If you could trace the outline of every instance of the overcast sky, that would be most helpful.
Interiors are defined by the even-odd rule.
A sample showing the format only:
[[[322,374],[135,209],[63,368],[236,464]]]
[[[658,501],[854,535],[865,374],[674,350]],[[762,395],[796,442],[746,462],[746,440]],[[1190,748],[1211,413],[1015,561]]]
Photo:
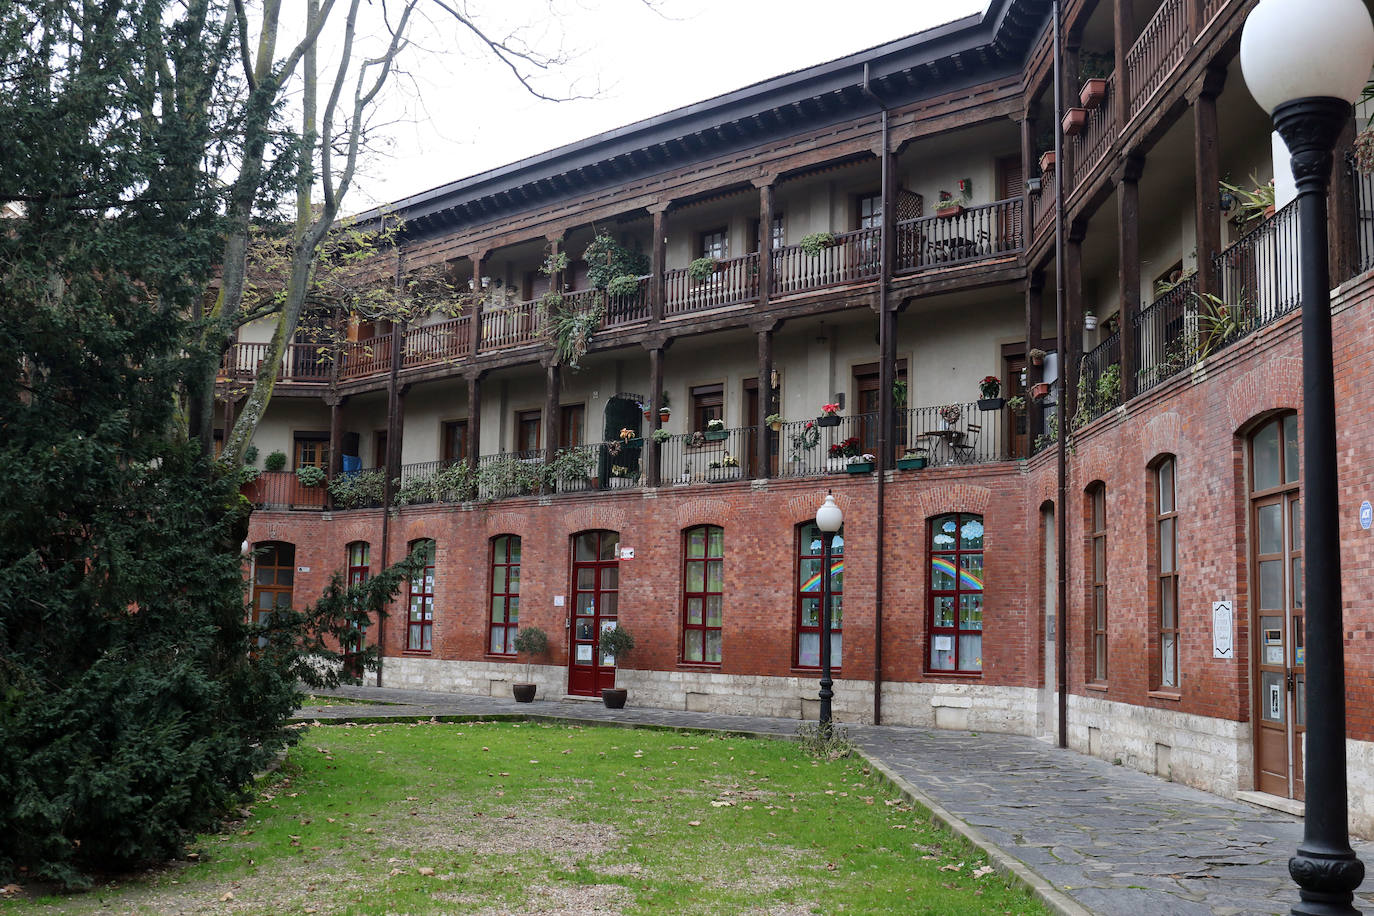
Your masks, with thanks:
[[[672,109],[697,102],[767,78],[829,60],[983,10],[988,0],[659,0],[657,14],[637,0],[476,0],[467,6],[498,34],[517,23],[531,23],[527,36],[532,45],[547,48],[565,47],[577,55],[568,65],[540,79],[539,87],[550,95],[595,94],[593,98],[554,103],[531,98],[502,66],[441,18],[433,17],[414,32],[420,45],[380,118],[378,147],[344,209],[355,212],[419,192]],[[553,20],[547,15],[551,3],[563,14]]]

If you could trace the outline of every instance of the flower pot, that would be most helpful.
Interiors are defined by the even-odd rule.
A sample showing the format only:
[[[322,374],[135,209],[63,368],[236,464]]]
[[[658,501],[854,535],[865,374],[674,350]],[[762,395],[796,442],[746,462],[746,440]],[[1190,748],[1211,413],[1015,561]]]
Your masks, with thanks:
[[[1086,127],[1089,113],[1086,108],[1075,107],[1067,109],[1062,122],[1063,133],[1067,136],[1075,136],[1083,132]]]
[[[838,415],[824,415],[816,418],[816,427],[836,427],[840,425],[841,419]]]
[[[738,467],[730,467],[726,468],[718,468],[712,469],[708,468],[707,473],[707,480],[714,482],[727,482],[736,481],[742,478],[742,469]]]
[[[869,473],[873,471],[874,467],[874,462],[860,462],[856,463],[850,463],[846,465],[845,469],[847,473],[854,474]]]
[[[937,218],[949,218],[959,216],[965,212],[963,205],[957,204],[946,207],[937,208],[936,212]]]
[[[1033,355],[1030,359],[1031,364],[1037,366],[1042,366],[1044,362],[1044,357],[1034,357]]]
[[[535,698],[538,685],[525,683],[516,683],[512,685],[512,691],[516,702],[525,703],[531,703]]]
[[[1005,399],[1001,397],[993,398],[981,398],[977,401],[977,405],[980,411],[993,411],[1002,409],[1005,403]]]
[[[662,422],[666,422],[670,419],[671,415],[670,409],[666,408],[662,408],[659,412],[660,419]]]
[[[781,430],[782,424],[781,422],[775,422],[768,425],[771,430],[776,432]]]
[[[1083,107],[1087,109],[1097,108],[1106,99],[1107,91],[1107,80],[1102,78],[1090,78],[1085,81],[1080,92],[1080,100]]]
[[[727,439],[729,434],[728,430],[708,430],[704,432],[704,439],[707,441],[723,441]]]
[[[1033,398],[1038,401],[1042,400],[1049,395],[1050,385],[1048,382],[1040,382],[1033,385],[1031,391]]]
[[[603,704],[606,708],[613,709],[620,709],[624,707],[627,699],[627,689],[623,688],[603,688],[602,693]]]
[[[921,469],[927,466],[927,456],[917,456],[915,457],[905,457],[897,459],[896,465],[898,469],[902,470]]]
[[[1056,164],[1056,154],[1054,150],[1049,150],[1041,154],[1039,161],[1040,172],[1044,174],[1054,171]]]

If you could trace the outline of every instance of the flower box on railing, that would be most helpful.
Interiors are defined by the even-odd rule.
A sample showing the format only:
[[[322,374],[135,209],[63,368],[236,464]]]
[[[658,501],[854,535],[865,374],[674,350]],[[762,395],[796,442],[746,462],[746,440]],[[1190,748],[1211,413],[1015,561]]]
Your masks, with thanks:
[[[847,473],[854,474],[869,473],[873,471],[874,467],[874,462],[854,462],[846,465],[845,469]]]
[[[1089,112],[1086,108],[1075,107],[1067,109],[1062,122],[1063,133],[1067,136],[1075,136],[1083,132],[1087,125]]]
[[[1005,403],[1005,398],[999,397],[993,398],[981,398],[977,400],[977,405],[980,411],[992,411],[1001,410]]]
[[[945,207],[938,207],[936,211],[937,218],[952,218],[962,215],[965,211],[965,207],[961,204],[955,204]]]
[[[1053,150],[1047,150],[1039,157],[1039,166],[1042,174],[1046,174],[1053,171],[1056,165],[1056,152]]]
[[[897,459],[896,467],[900,470],[924,469],[927,465],[927,456],[914,456],[912,457],[905,457]]]
[[[823,415],[818,417],[815,422],[817,427],[838,427],[841,421],[841,417],[834,415]]]
[[[727,439],[729,435],[729,430],[708,430],[703,433],[703,438],[707,441],[722,441]]]
[[[1080,100],[1083,108],[1094,109],[1101,105],[1107,95],[1107,80],[1103,78],[1090,78],[1085,80],[1080,93]]]

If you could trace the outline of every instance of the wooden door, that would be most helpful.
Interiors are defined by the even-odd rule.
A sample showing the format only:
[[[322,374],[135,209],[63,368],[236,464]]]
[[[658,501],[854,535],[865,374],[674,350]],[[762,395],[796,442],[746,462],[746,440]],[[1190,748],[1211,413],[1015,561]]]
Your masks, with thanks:
[[[997,200],[1011,200],[1023,198],[1025,179],[1020,155],[999,158],[996,162],[997,184]],[[1021,247],[1023,216],[1019,209],[1011,208],[1003,211],[998,220],[998,229],[999,237],[996,241],[996,251],[1011,251]]]
[[[1004,425],[1005,458],[1020,458],[1029,456],[1029,410],[1014,411],[1004,407],[1002,421]],[[1023,380],[1026,376],[1028,366],[1026,355],[1022,353],[1004,357],[1003,384],[1003,393],[1006,398],[1018,396],[1028,400],[1027,387]]]
[[[758,469],[759,450],[757,438],[752,432],[747,435],[747,472],[758,476],[777,477],[780,432],[770,429],[765,432],[768,438],[770,454],[769,468],[765,469]],[[750,430],[755,430],[761,418],[758,379],[750,377],[742,382],[747,425]],[[777,395],[771,392],[769,408],[764,417],[777,411]]]
[[[603,688],[615,687],[615,666],[613,658],[601,659],[599,649],[599,633],[617,622],[618,614],[618,533],[611,531],[591,531],[574,535],[572,549],[573,594],[570,641],[568,692],[573,695],[597,696]]]
[[[857,427],[852,434],[860,439],[862,453],[876,455],[879,426],[880,375],[878,363],[870,363],[854,367],[855,412],[857,416]],[[896,428],[892,444],[894,456],[900,456],[906,447],[907,440],[908,414],[906,405],[895,408]],[[897,360],[896,380],[906,381],[906,360]]]

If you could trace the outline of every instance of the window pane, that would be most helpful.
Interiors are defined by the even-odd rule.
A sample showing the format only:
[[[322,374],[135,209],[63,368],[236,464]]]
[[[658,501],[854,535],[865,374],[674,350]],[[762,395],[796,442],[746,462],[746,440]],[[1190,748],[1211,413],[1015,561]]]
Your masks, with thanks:
[[[700,561],[688,561],[686,568],[686,579],[687,577],[686,590],[689,592],[701,592],[705,590],[705,572],[704,563]]]
[[[1294,608],[1301,609],[1304,605],[1304,577],[1303,558],[1297,557],[1292,560],[1292,586],[1293,590],[1292,603]]]
[[[1169,518],[1161,521],[1159,525],[1159,532],[1160,570],[1161,574],[1170,574],[1174,572],[1175,562],[1175,546],[1174,541],[1175,519]]]
[[[1175,579],[1170,578],[1161,580],[1159,589],[1160,611],[1160,621],[1161,627],[1171,630],[1175,628]]]
[[[1299,499],[1295,498],[1290,502],[1290,551],[1302,551],[1304,544],[1302,526],[1302,514],[1301,503]]]
[[[257,584],[262,585],[273,585],[275,576],[275,569],[271,567],[263,565],[259,565],[257,569]]]
[[[801,560],[799,564],[800,576],[800,583],[799,590],[803,592],[819,592],[821,588],[821,576],[822,560],[818,558],[807,558]]]
[[[686,611],[686,619],[688,624],[695,625],[700,625],[703,621],[703,614],[702,599],[698,597],[687,598]]]
[[[505,602],[503,598],[499,597],[493,597],[491,601],[491,621],[494,623],[505,623]]]
[[[592,590],[595,586],[595,568],[578,568],[576,582],[576,588],[579,590]]]
[[[595,533],[586,533],[578,536],[575,541],[575,560],[580,561],[592,561],[596,559],[596,554],[597,546]]]
[[[594,612],[594,594],[590,593],[579,593],[576,597],[576,601],[575,608],[577,616],[592,616]]]
[[[948,636],[935,636],[932,640],[930,667],[933,670],[954,670],[955,660],[954,656],[955,644],[953,638]]]
[[[1271,422],[1263,427],[1253,438],[1253,473],[1255,490],[1264,490],[1278,485],[1280,481],[1279,454],[1279,422]]]
[[[719,595],[711,595],[706,598],[706,625],[710,627],[721,627],[723,612],[722,614],[723,598]]]
[[[984,587],[983,570],[983,557],[981,553],[962,556],[961,563],[960,588],[968,590],[977,590],[981,591]]]
[[[1264,671],[1260,673],[1262,678],[1261,693],[1261,715],[1265,720],[1282,724],[1285,720],[1285,701],[1284,676],[1283,672],[1274,672]]]
[[[601,588],[604,590],[614,590],[618,589],[618,567],[613,566],[601,568]]]
[[[506,590],[506,567],[502,566],[495,566],[492,570],[492,584],[491,589],[493,593],[504,593]]]
[[[506,650],[505,647],[505,629],[502,627],[497,627],[492,629],[491,633],[489,651],[494,654],[504,654]]]
[[[509,561],[513,563],[519,563],[521,560],[521,538],[513,536],[509,538]]]
[[[934,600],[933,627],[955,627],[955,622],[955,596],[936,596]]]
[[[820,599],[816,598],[805,598],[802,600],[801,615],[801,625],[808,627],[820,627]]]
[[[843,558],[832,556],[831,561],[831,581],[830,585],[832,592],[838,593],[843,591],[844,563]]]
[[[267,591],[261,591],[258,596],[258,608],[261,610],[271,610],[275,603],[275,596],[273,592]]]
[[[1285,482],[1290,483],[1298,482],[1299,476],[1299,446],[1296,415],[1288,415],[1283,421],[1284,454],[1285,466]]]
[[[982,518],[975,516],[965,518],[960,534],[961,549],[968,550],[983,550],[983,542],[984,530]]]
[[[962,595],[960,599],[960,629],[967,629],[982,630],[983,599],[982,595]]]
[[[1102,531],[1105,527],[1106,505],[1105,492],[1105,488],[1100,486],[1093,491],[1092,500],[1093,528],[1097,531]]]
[[[1282,505],[1276,503],[1259,506],[1256,511],[1257,523],[1259,538],[1259,553],[1264,554],[1274,554],[1283,551]]]
[[[1259,608],[1270,610],[1279,610],[1283,608],[1283,593],[1282,589],[1283,567],[1283,561],[1279,560],[1259,562]]]
[[[276,580],[276,584],[283,586],[289,586],[293,585],[294,571],[293,567],[282,567],[277,570]]]
[[[1093,541],[1094,578],[1098,581],[1103,581],[1106,577],[1106,556],[1105,552],[1106,544],[1105,537],[1095,537]]]
[[[618,534],[614,532],[603,532],[601,537],[600,560],[607,561],[617,559],[618,539]]]
[[[601,600],[600,611],[602,616],[617,616],[618,612],[618,592],[602,593]]]
[[[520,599],[517,597],[512,597],[507,600],[507,622],[513,625],[518,624],[519,618],[519,603]]]
[[[956,573],[953,561],[950,557],[934,556],[931,560],[932,567],[931,590],[944,591],[954,590],[956,586]]]
[[[1161,686],[1170,687],[1177,687],[1176,654],[1176,634],[1164,634],[1161,638]]]
[[[518,594],[520,591],[520,567],[517,565],[509,567],[509,576],[508,591],[512,594]]]
[[[1159,467],[1158,476],[1159,485],[1158,504],[1158,511],[1161,515],[1174,513],[1174,461],[1166,461]]]
[[[814,667],[819,666],[819,634],[815,632],[803,632],[798,635],[798,664],[802,667]]]
[[[720,663],[721,659],[721,633],[717,630],[711,630],[706,632],[706,636],[705,661],[713,663]]]
[[[706,529],[699,527],[689,530],[687,537],[687,557],[690,559],[698,559],[705,557],[706,545]]]
[[[723,591],[723,560],[710,560],[706,562],[707,577],[706,586],[708,591],[718,592]]]
[[[723,528],[718,526],[708,526],[708,532],[709,538],[708,555],[712,557],[723,557]]]
[[[953,516],[943,516],[935,520],[932,524],[932,538],[931,549],[937,551],[947,551],[955,549],[957,545],[956,539],[957,525]]]
[[[982,652],[981,653],[982,634],[960,634],[958,638],[958,651],[961,670],[974,670],[981,671],[983,667]]]
[[[832,632],[831,639],[831,666],[838,667],[842,665],[842,634]]]
[[[703,633],[699,630],[690,630],[685,633],[684,654],[685,661],[693,662],[699,662],[703,660]]]
[[[843,603],[842,595],[833,595],[831,602],[831,607],[830,620],[832,629],[836,630],[842,627]]]

